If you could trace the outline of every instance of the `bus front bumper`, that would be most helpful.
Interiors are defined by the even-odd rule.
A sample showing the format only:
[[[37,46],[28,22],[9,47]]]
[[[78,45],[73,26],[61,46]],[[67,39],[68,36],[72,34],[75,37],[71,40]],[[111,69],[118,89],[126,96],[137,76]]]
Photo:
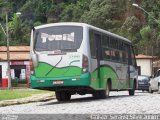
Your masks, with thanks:
[[[32,75],[30,76],[31,84],[31,88],[39,88],[52,87],[56,87],[61,86],[59,87],[66,86],[89,86],[90,84],[90,73],[83,73],[85,74],[81,74],[81,76],[68,77],[54,78],[36,78],[36,77]]]

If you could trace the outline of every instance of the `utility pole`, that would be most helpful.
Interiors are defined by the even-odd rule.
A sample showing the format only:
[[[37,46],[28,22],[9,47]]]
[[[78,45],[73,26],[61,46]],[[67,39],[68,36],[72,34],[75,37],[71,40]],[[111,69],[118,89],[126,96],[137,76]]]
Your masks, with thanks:
[[[9,34],[8,30],[9,32],[8,23],[8,14],[6,11],[6,32],[7,46],[7,59],[8,67],[7,71],[8,75],[8,88],[9,90],[12,86],[11,85],[11,76],[10,63],[10,55],[9,44],[10,46],[9,41]]]
[[[8,89],[9,89],[12,87],[11,82],[11,75],[10,62],[10,54],[9,45],[10,47],[9,38],[9,32],[8,19],[8,13],[6,10],[6,32],[2,25],[0,22],[0,27],[1,27],[3,31],[5,36],[6,36],[7,46],[7,62],[8,66],[7,70],[8,78]],[[17,12],[16,15],[19,16],[22,14],[19,12]]]

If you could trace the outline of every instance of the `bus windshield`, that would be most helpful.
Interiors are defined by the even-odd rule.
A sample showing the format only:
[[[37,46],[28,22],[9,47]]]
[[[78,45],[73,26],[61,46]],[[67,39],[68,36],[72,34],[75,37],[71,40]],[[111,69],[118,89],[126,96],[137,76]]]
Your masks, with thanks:
[[[48,27],[39,29],[35,31],[35,38],[34,43],[35,43],[34,47],[36,51],[49,51],[60,50],[62,51],[75,50],[79,49],[82,42],[83,36],[83,28],[79,26],[55,26],[51,27]]]

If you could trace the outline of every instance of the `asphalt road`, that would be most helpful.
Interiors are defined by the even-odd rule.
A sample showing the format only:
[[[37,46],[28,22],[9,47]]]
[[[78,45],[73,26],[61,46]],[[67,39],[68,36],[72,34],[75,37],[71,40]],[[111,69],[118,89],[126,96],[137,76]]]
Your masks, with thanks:
[[[65,119],[67,114],[73,114],[89,114],[93,115],[102,114],[160,114],[160,94],[156,93],[151,94],[147,92],[136,91],[135,96],[129,96],[127,91],[121,91],[119,92],[111,92],[109,98],[99,100],[97,99],[93,99],[91,95],[83,95],[85,96],[76,95],[72,96],[72,100],[68,102],[59,102],[58,103],[56,99],[49,101],[45,102],[29,103],[30,104],[17,105],[2,107],[0,107],[0,113],[2,113],[2,115],[7,114],[39,114],[43,115],[48,114],[52,114],[50,115],[56,114],[60,115],[65,114]],[[69,116],[66,118],[70,119]],[[87,118],[90,119],[92,118]]]

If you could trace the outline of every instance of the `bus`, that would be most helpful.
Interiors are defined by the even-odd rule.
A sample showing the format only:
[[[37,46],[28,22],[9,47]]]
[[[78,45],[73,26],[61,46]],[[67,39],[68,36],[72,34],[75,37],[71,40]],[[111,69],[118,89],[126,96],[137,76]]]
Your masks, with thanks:
[[[38,89],[55,91],[56,99],[59,101],[67,101],[71,99],[71,95],[78,94],[83,95],[88,94],[92,94],[94,98],[104,99],[103,98],[109,97],[110,91],[114,91],[127,90],[129,93],[129,95],[134,95],[136,87],[137,73],[135,56],[132,43],[128,39],[104,30],[85,23],[78,23],[67,22],[63,23],[52,23],[39,26],[33,28],[31,34],[31,52],[30,50],[32,64],[31,67],[31,73],[30,77],[31,83],[31,87],[34,89]]]

